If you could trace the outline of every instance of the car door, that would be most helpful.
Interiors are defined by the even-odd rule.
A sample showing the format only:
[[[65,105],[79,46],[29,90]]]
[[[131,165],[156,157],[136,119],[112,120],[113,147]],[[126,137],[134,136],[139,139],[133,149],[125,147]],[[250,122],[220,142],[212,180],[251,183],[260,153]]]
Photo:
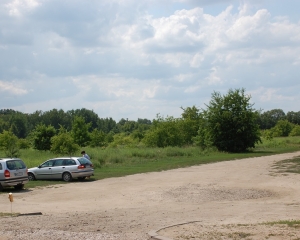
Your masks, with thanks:
[[[62,173],[64,172],[64,168],[65,168],[63,163],[64,161],[64,159],[56,159],[53,167],[52,170],[53,179],[61,179],[62,177]]]
[[[49,160],[40,165],[36,171],[36,179],[51,179],[53,178],[52,171],[52,170],[55,160]]]

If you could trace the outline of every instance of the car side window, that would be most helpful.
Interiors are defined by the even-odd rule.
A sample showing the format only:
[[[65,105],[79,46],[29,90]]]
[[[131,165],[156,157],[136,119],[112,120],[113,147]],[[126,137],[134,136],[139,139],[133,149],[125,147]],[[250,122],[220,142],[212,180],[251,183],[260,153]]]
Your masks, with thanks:
[[[42,168],[47,167],[52,167],[54,164],[54,160],[50,160],[46,162],[41,165]]]
[[[2,164],[1,162],[0,164],[0,170],[2,170],[3,169]]]
[[[63,163],[64,166],[76,165],[76,162],[74,160],[70,159],[65,159]]]
[[[63,166],[63,161],[65,160],[61,159],[57,159],[56,161],[55,159],[55,166]]]
[[[76,165],[75,161],[71,159],[67,160],[66,159],[65,165]]]

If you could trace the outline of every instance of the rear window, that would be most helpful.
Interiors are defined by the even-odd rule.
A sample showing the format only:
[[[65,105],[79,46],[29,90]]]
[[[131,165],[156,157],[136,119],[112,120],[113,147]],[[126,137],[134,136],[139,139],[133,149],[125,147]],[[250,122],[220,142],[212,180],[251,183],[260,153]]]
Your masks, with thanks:
[[[25,169],[26,167],[23,161],[19,160],[10,160],[6,162],[7,168],[10,170]]]
[[[79,158],[78,161],[79,161],[81,165],[90,164],[92,164],[91,161],[86,158],[82,157],[83,158]]]

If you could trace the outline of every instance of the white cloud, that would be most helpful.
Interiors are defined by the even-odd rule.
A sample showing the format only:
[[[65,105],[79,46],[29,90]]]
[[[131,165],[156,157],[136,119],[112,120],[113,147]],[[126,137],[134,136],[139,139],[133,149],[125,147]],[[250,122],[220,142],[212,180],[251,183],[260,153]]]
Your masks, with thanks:
[[[39,2],[36,0],[15,0],[11,1],[8,1],[10,2],[6,4],[6,6],[9,12],[9,15],[13,16],[17,16],[18,17],[22,15],[22,12],[27,11],[29,11],[35,8],[39,5]]]
[[[88,1],[78,0],[70,1],[50,0],[6,0],[0,4],[0,90],[19,97],[8,99],[0,95],[0,108],[8,106],[22,109],[42,110],[46,107],[74,109],[82,107],[93,109],[105,117],[126,118],[153,118],[159,112],[165,115],[173,115],[180,114],[180,106],[203,105],[214,90],[224,93],[230,88],[245,88],[250,92],[254,92],[257,107],[271,106],[275,108],[279,105],[288,110],[298,110],[295,104],[296,94],[292,91],[300,90],[298,82],[300,57],[300,22],[291,20],[288,15],[273,15],[274,10],[260,1],[244,1],[239,5],[239,0],[214,0],[151,1],[141,0]],[[208,6],[210,10],[216,7],[218,14],[207,14]],[[162,8],[167,6],[170,10],[164,12]],[[159,9],[163,12],[155,14]]]
[[[9,93],[7,94],[20,95],[26,95],[28,92],[29,91],[25,89],[20,86],[14,82],[8,82],[0,81],[0,92],[1,92],[5,94]]]

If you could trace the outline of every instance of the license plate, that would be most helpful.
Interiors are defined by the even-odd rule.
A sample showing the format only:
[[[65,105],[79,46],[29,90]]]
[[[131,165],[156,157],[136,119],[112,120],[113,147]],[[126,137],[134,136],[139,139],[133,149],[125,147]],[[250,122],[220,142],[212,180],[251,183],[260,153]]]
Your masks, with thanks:
[[[22,176],[23,174],[23,172],[18,172],[13,175],[17,176]]]

